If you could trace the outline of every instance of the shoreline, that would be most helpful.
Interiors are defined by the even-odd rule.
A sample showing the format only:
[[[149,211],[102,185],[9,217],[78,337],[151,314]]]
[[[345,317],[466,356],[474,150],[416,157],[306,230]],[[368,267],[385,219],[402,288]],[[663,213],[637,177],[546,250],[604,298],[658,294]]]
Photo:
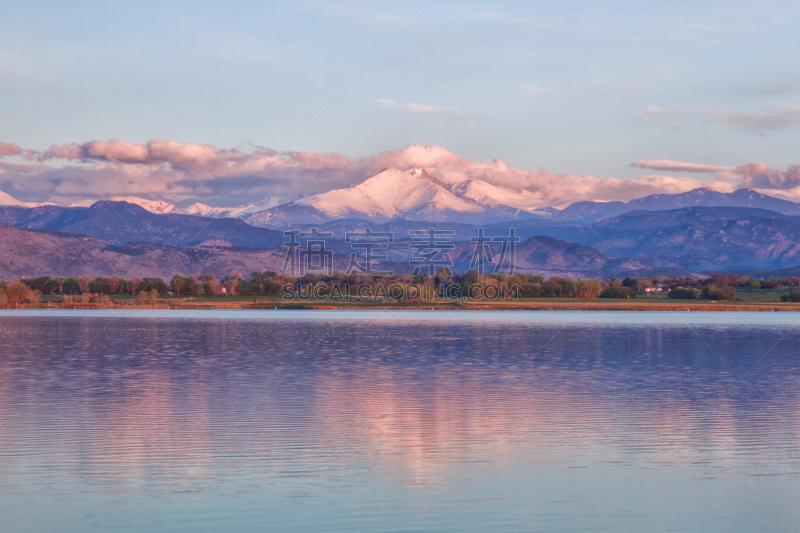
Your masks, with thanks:
[[[60,301],[48,301],[37,304],[21,305],[17,307],[0,307],[4,310],[58,310],[66,312],[73,310],[112,310],[116,311],[155,310],[305,310],[312,311],[316,310],[333,311],[337,310],[408,311],[556,311],[643,311],[724,312],[800,312],[800,303],[775,302],[657,300],[644,300],[624,301],[607,299],[552,301],[554,299],[506,301],[453,301],[422,303],[418,302],[365,302],[313,300],[309,301],[225,301],[189,298],[148,302],[133,300],[116,300],[100,303],[72,303],[65,305]]]

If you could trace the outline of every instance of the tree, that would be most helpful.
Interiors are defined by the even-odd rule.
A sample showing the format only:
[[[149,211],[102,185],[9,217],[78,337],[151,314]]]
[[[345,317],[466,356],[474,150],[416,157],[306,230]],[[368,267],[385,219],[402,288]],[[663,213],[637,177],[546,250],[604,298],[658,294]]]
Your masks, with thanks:
[[[107,294],[111,292],[110,284],[108,279],[104,278],[97,278],[90,283],[90,288],[91,292],[98,294]]]
[[[667,297],[671,299],[696,299],[699,292],[693,289],[675,288],[668,291]]]
[[[228,295],[235,295],[237,287],[241,281],[242,275],[238,272],[234,272],[225,277],[225,281],[224,286]]]
[[[129,281],[128,280],[127,286],[129,291],[132,296],[137,294],[137,291],[141,283],[141,279],[138,277],[134,277],[134,278]]]
[[[5,290],[6,296],[8,303],[15,306],[24,302],[34,303],[38,302],[38,295],[29,287],[23,283],[17,280],[10,283]]]
[[[753,279],[749,279],[746,284],[748,292],[757,291],[761,288],[761,283],[757,280]]]
[[[636,290],[639,292],[645,292],[647,288],[652,287],[652,281],[647,278],[637,278],[636,283]]]
[[[596,298],[602,293],[602,284],[597,279],[591,279],[589,280],[580,280],[575,282],[573,292],[574,296],[582,300],[584,299],[589,300]]]
[[[623,287],[620,285],[616,285],[604,289],[600,295],[600,297],[605,298],[620,298],[622,299],[635,298],[635,291],[630,287]]]
[[[90,289],[91,279],[85,276],[80,276],[77,281],[79,289],[82,294],[89,293]]]
[[[166,294],[169,289],[168,285],[160,278],[151,278],[150,277],[142,279],[142,285],[140,288],[141,291],[146,291],[155,289],[159,294]]]
[[[186,292],[188,279],[183,277],[179,275],[172,276],[170,283],[170,287],[173,293],[177,295],[185,294]]]
[[[220,292],[220,283],[213,273],[209,273],[200,277],[201,286],[203,291],[206,295],[218,295]]]
[[[800,290],[792,290],[787,293],[781,296],[781,301],[786,302],[800,302]]]
[[[734,289],[730,287],[709,283],[703,287],[702,292],[701,290],[702,297],[711,300],[736,300],[736,293]]]
[[[116,277],[112,277],[108,282],[109,287],[110,291],[109,293],[112,294],[116,294],[118,289],[120,288],[121,283],[120,279]]]

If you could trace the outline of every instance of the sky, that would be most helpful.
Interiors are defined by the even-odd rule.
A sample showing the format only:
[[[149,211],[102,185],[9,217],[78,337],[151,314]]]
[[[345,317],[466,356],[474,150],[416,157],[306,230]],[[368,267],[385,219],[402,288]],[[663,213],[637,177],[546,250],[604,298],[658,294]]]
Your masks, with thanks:
[[[0,9],[0,189],[23,201],[51,201],[64,204],[84,198],[131,195],[186,204],[197,201],[219,206],[257,201],[265,197],[308,195],[358,182],[387,165],[424,166],[446,182],[474,178],[512,189],[537,191],[545,203],[562,204],[581,199],[627,199],[651,192],[679,192],[708,183],[723,191],[746,185],[800,201],[797,148],[800,137],[800,6],[792,2],[572,2],[303,2],[261,4],[216,1],[20,2],[5,0]]]

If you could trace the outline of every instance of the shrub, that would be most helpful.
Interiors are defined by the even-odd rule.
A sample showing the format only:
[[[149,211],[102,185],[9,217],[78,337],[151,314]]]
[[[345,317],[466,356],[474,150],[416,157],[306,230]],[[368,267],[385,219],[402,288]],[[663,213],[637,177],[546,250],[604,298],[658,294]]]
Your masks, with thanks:
[[[6,287],[5,292],[8,303],[12,305],[16,305],[23,302],[36,303],[40,300],[38,294],[29,287],[20,281],[13,281]]]
[[[698,291],[694,289],[675,288],[670,290],[667,295],[669,299],[696,299],[698,296]]]
[[[574,297],[582,300],[585,299],[589,300],[599,297],[602,291],[602,285],[597,279],[591,279],[587,280],[579,280],[574,283],[573,292]]]
[[[746,286],[748,291],[757,291],[762,288],[761,287],[761,283],[757,280],[753,279],[751,279],[747,281]]]
[[[635,291],[630,287],[616,286],[604,288],[600,296],[602,298],[635,298]]]
[[[711,300],[736,300],[736,293],[734,289],[730,287],[712,284],[708,284],[702,288],[702,297]]]
[[[800,290],[792,290],[786,293],[781,296],[781,301],[786,302],[800,302]]]

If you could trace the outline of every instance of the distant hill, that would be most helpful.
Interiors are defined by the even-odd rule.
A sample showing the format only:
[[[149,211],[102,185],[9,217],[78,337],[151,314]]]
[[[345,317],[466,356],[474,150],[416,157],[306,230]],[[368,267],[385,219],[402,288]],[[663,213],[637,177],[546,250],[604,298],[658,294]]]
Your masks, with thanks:
[[[111,202],[101,201],[87,208],[78,207],[70,208],[46,206],[31,209],[13,208],[0,208],[0,220],[20,228],[56,231],[89,236],[119,245],[134,241],[139,241],[182,246],[244,247],[261,249],[281,246],[283,239],[282,232],[254,227],[236,218],[213,219],[177,214],[154,214],[137,205],[125,202]]]
[[[518,233],[523,236],[545,235],[564,240],[571,240],[586,246],[590,246],[611,257],[634,257],[658,268],[683,268],[695,271],[720,271],[748,269],[772,270],[800,264],[800,218],[762,209],[730,207],[691,207],[668,211],[634,211],[583,226],[547,226],[518,228]],[[491,229],[495,231],[506,229],[499,225]]]
[[[231,250],[161,245],[149,243],[129,243],[121,247],[110,246],[107,242],[88,237],[14,228],[0,222],[0,279],[13,279],[46,275],[53,277],[66,277],[84,275],[91,277],[159,277],[169,280],[173,274],[196,275],[212,272],[220,276],[236,271],[248,274],[254,271],[279,270],[283,265],[285,250],[278,248],[267,250],[237,249]],[[342,269],[346,267],[348,257],[337,253],[334,258],[336,267]]]
[[[645,275],[653,271],[653,267],[641,260],[621,259],[605,255],[593,248],[569,241],[561,240],[545,236],[533,236],[516,245],[516,272],[538,274],[546,277],[557,276],[584,278],[598,277],[603,278],[623,277],[627,275]],[[474,246],[471,242],[458,244],[453,254],[456,270],[464,272],[468,270],[474,253]],[[493,245],[493,254],[498,261],[499,245]],[[686,270],[685,275],[693,275]],[[492,272],[490,267],[485,273]]]
[[[158,277],[169,279],[173,274],[194,275],[212,272],[220,276],[236,271],[248,274],[253,271],[282,270],[286,249],[280,248],[261,250],[234,248],[225,249],[200,247],[188,247],[138,242],[131,242],[121,246],[114,246],[105,241],[89,237],[38,230],[19,229],[0,222],[0,280],[47,275],[54,277],[85,276]],[[606,256],[591,248],[546,237],[532,237],[517,246],[517,271],[553,276],[586,277],[621,277],[628,273],[650,272],[651,268],[641,261],[620,260]],[[410,273],[408,242],[398,243],[390,254],[393,260],[376,264],[376,270],[390,270],[398,274]],[[474,247],[472,243],[460,242],[452,252],[455,272],[466,272],[469,268]],[[349,261],[349,247],[339,247],[335,241],[329,248],[344,250],[334,252],[334,270],[344,271]]]
[[[701,188],[678,194],[656,194],[625,202],[616,201],[608,202],[596,202],[590,201],[574,203],[552,217],[553,220],[564,221],[580,221],[587,224],[606,218],[613,217],[636,210],[647,210],[652,211],[669,210],[695,206],[718,207],[726,206],[733,207],[747,207],[765,209],[788,215],[800,215],[800,204],[768,196],[748,188],[742,188],[730,193],[724,193],[705,188]]]

